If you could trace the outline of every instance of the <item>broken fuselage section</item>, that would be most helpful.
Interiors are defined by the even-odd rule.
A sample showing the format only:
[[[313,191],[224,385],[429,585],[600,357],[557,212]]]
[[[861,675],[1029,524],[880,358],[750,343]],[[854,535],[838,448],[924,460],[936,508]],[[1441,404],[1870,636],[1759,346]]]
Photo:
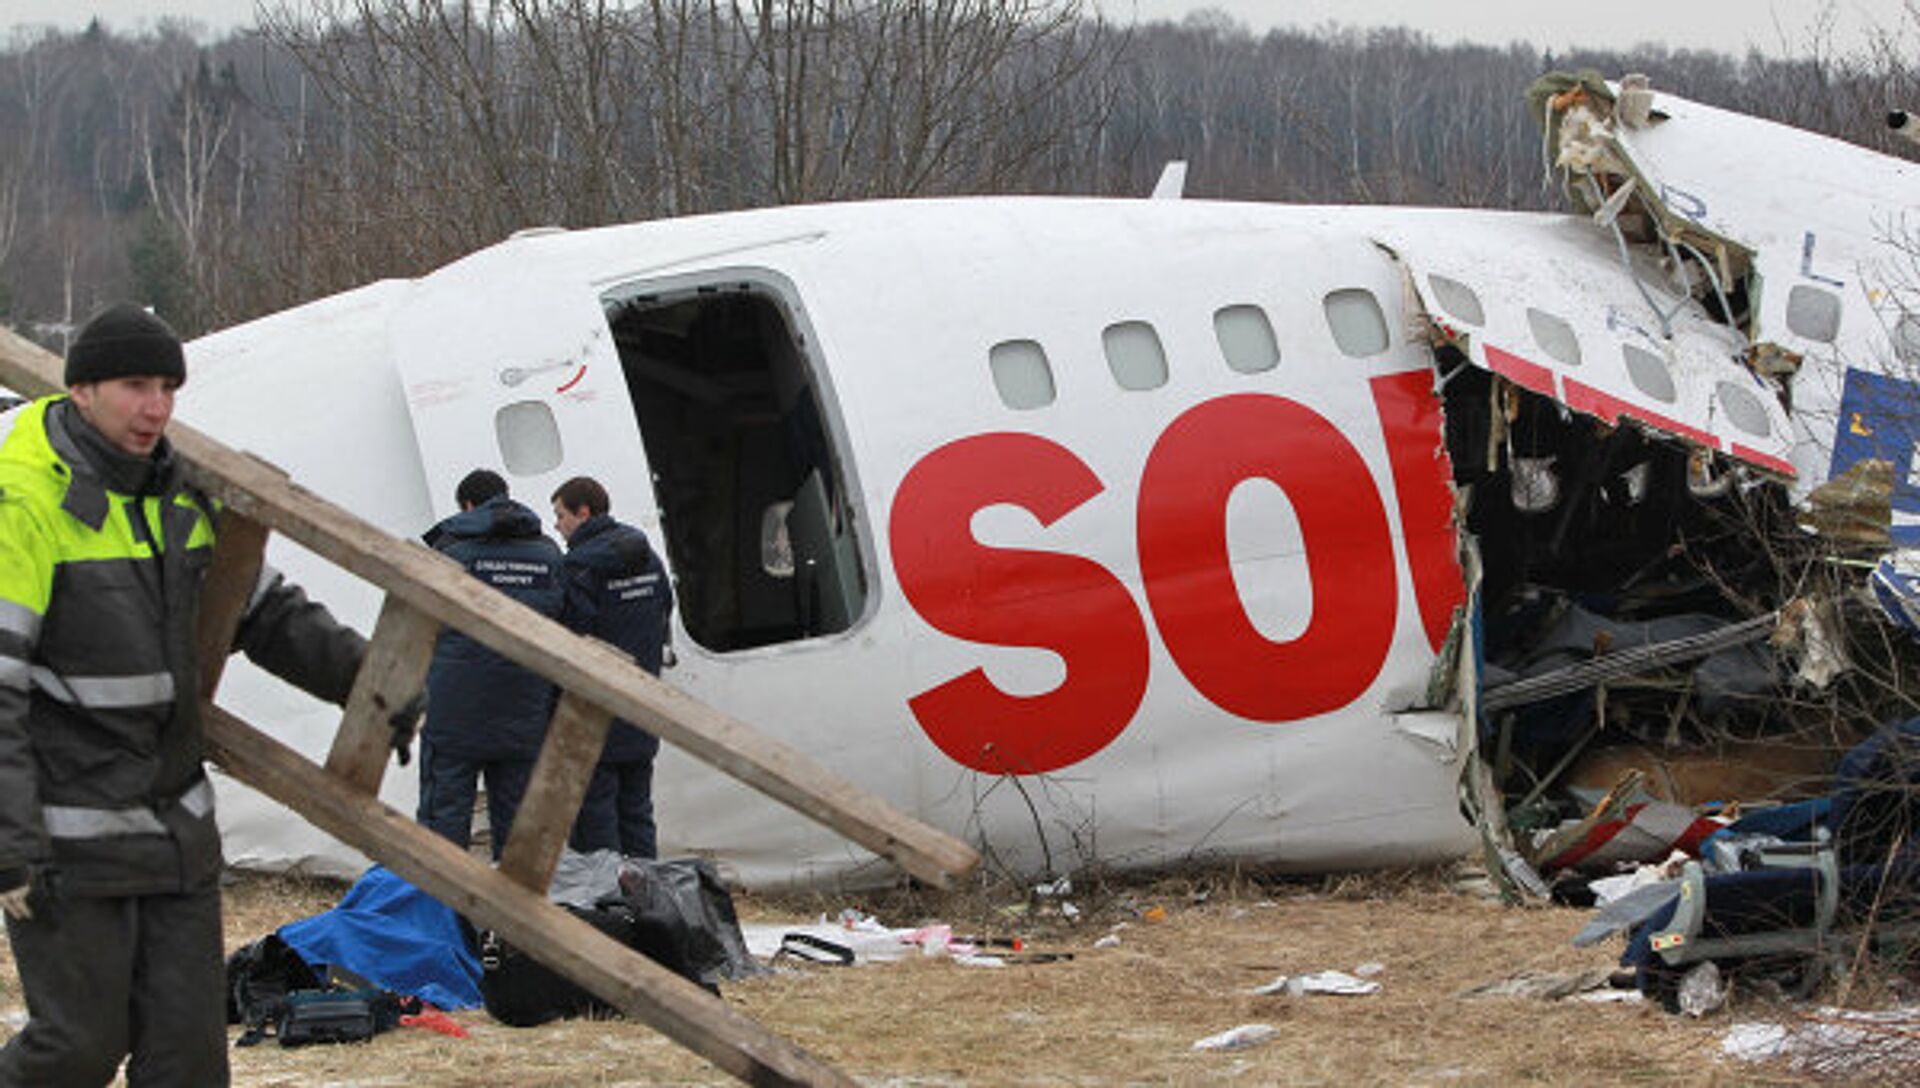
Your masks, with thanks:
[[[1691,848],[1744,805],[1824,792],[1840,754],[1883,722],[1908,715],[1898,692],[1911,682],[1914,654],[1864,592],[1873,562],[1912,533],[1913,388],[1903,336],[1912,325],[1884,237],[1869,240],[1868,225],[1914,177],[1907,164],[1780,126],[1653,95],[1638,76],[1610,86],[1594,77],[1551,74],[1529,91],[1551,172],[1584,218],[1543,221],[1433,247],[1430,239],[1386,237],[1429,324],[1471,593],[1463,618],[1460,704],[1481,759],[1469,761],[1462,793],[1508,886],[1544,891],[1543,873],[1605,870]],[[1828,161],[1815,151],[1860,161],[1845,199],[1795,199],[1792,170]],[[1757,184],[1722,201],[1726,178],[1755,178],[1755,155],[1789,176],[1784,198]]]

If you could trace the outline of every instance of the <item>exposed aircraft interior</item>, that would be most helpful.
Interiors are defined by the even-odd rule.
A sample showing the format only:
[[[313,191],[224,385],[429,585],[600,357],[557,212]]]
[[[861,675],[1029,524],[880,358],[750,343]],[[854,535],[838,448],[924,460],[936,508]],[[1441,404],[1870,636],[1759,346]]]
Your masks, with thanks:
[[[1548,831],[1572,826],[1582,834],[1649,798],[1688,807],[1810,796],[1829,782],[1833,755],[1870,729],[1880,711],[1862,704],[1858,720],[1820,710],[1835,704],[1821,693],[1839,647],[1823,644],[1843,628],[1833,609],[1846,606],[1805,542],[1783,484],[1709,453],[1628,425],[1609,426],[1470,366],[1454,347],[1438,350],[1445,392],[1446,438],[1465,527],[1480,555],[1482,643],[1480,745],[1505,807],[1505,819],[1543,871],[1575,864],[1580,842]]]
[[[1477,691],[1476,730],[1485,776],[1470,789],[1470,806],[1510,831],[1517,854],[1500,865],[1518,885],[1545,877],[1556,890],[1587,887],[1578,875],[1695,849],[1726,820],[1779,801],[1818,800],[1832,787],[1844,753],[1912,714],[1913,655],[1865,583],[1890,545],[1890,503],[1901,468],[1878,451],[1899,449],[1892,437],[1796,501],[1780,477],[1710,448],[1628,421],[1604,422],[1472,365],[1443,320],[1431,328],[1467,567],[1477,572],[1477,608],[1463,640]],[[1717,409],[1747,434],[1767,434],[1765,397],[1794,413],[1792,390],[1808,349],[1836,343],[1846,301],[1817,275],[1772,286],[1785,297],[1768,298],[1750,245],[1706,228],[1704,199],[1627,168],[1615,128],[1644,129],[1661,121],[1594,79],[1556,74],[1538,81],[1528,97],[1549,135],[1544,151],[1571,203],[1614,243],[1634,293],[1614,302],[1639,337],[1675,340],[1676,320],[1716,322],[1732,332],[1730,358],[1748,373],[1716,387]],[[1622,346],[1631,382],[1653,398],[1672,402],[1671,381],[1651,351]],[[1528,313],[1535,342],[1550,356],[1563,325],[1549,299]],[[1808,227],[1803,258],[1817,245]]]
[[[733,280],[668,291],[613,291],[603,299],[654,478],[668,556],[677,577],[678,606],[688,634],[709,651],[733,651],[836,633],[850,627],[865,607],[867,592],[853,504],[847,501],[846,480],[822,413],[820,393],[805,360],[803,342],[777,292],[765,285]]]

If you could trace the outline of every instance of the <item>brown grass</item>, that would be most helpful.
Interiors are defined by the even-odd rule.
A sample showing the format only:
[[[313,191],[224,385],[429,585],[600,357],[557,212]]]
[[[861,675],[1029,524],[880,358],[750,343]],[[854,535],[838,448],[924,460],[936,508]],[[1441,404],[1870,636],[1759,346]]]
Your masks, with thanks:
[[[1566,972],[1612,965],[1617,948],[1573,949],[1568,942],[1585,912],[1512,908],[1452,890],[1438,874],[1403,874],[1306,882],[1267,881],[1229,873],[1076,889],[1077,922],[1005,888],[945,896],[897,893],[866,897],[736,898],[743,920],[804,922],[854,906],[898,927],[934,920],[1028,938],[1032,947],[1073,953],[1071,960],[987,969],[916,957],[889,965],[838,968],[810,966],[725,988],[731,1005],[868,1084],[894,1086],[1199,1084],[1304,1085],[1739,1085],[1795,1081],[1718,1057],[1727,1016],[1694,1022],[1644,1006],[1457,996],[1465,989],[1521,971]],[[503,1027],[478,1010],[457,1015],[472,1034],[463,1041],[408,1027],[359,1045],[283,1049],[271,1044],[233,1052],[234,1084],[244,1086],[557,1086],[730,1083],[720,1072],[643,1025],[622,1021],[570,1021],[526,1030]],[[342,888],[328,883],[248,877],[227,888],[230,948],[332,905]],[[1256,996],[1248,992],[1282,974],[1352,969],[1368,961],[1383,964],[1381,993],[1362,997]],[[1195,1052],[1193,1041],[1253,1021],[1273,1025],[1279,1034],[1264,1046],[1234,1053]],[[17,1013],[21,1003],[9,956],[0,959],[0,1010]],[[1119,946],[1095,950],[1093,941],[1113,932]]]

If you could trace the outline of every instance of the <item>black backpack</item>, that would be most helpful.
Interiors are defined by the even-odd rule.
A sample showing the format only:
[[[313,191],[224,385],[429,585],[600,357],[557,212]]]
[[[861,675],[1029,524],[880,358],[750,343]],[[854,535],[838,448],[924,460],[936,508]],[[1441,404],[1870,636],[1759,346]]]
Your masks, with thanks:
[[[359,1041],[396,1026],[402,1013],[419,1011],[417,999],[404,998],[373,986],[345,971],[330,970],[323,978],[276,934],[270,934],[235,951],[226,962],[228,1024],[240,1024],[246,1029],[234,1045],[248,1048],[271,1036],[287,1047],[312,1043]]]
[[[320,988],[321,980],[308,964],[276,934],[269,934],[233,952],[226,961],[227,1023],[244,1025],[249,1034],[266,1027],[289,992]]]

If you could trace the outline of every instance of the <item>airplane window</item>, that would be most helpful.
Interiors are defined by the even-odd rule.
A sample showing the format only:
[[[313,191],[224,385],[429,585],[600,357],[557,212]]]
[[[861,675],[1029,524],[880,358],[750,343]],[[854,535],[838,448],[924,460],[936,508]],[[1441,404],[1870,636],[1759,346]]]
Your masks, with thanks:
[[[1629,375],[1635,386],[1647,395],[1661,401],[1672,403],[1677,399],[1677,391],[1667,362],[1659,356],[1633,345],[1623,345],[1623,353]]]
[[[1323,309],[1335,342],[1342,352],[1353,357],[1366,357],[1384,353],[1388,346],[1387,324],[1378,301],[1369,290],[1350,288],[1331,292],[1323,299]]]
[[[496,438],[505,466],[509,473],[520,476],[536,475],[557,468],[563,458],[562,442],[557,423],[548,405],[542,401],[529,400],[506,405],[497,412],[495,419]]]
[[[1819,287],[1803,284],[1794,286],[1789,293],[1786,318],[1789,329],[1796,335],[1821,343],[1832,343],[1837,336],[1841,313],[1841,300],[1836,294]]]
[[[996,390],[1006,407],[1018,410],[1034,409],[1054,403],[1056,392],[1053,377],[1045,351],[1038,343],[1030,340],[1010,340],[995,345],[990,349],[989,363]]]
[[[1734,425],[1752,435],[1766,437],[1770,432],[1770,425],[1763,403],[1752,391],[1741,385],[1723,381],[1717,385],[1717,394],[1721,405]]]
[[[1530,307],[1527,311],[1527,320],[1535,343],[1552,358],[1565,365],[1577,366],[1582,364],[1582,354],[1577,336],[1567,322],[1556,316]]]
[[[1216,336],[1227,365],[1236,372],[1251,374],[1271,370],[1278,364],[1280,355],[1274,330],[1264,310],[1256,305],[1237,305],[1221,308],[1214,316]]]
[[[1467,285],[1443,276],[1432,275],[1427,278],[1439,306],[1453,317],[1465,323],[1477,326],[1485,325],[1485,313],[1477,294]]]
[[[1138,320],[1112,324],[1103,331],[1103,343],[1109,367],[1115,379],[1122,388],[1137,391],[1151,390],[1164,385],[1168,378],[1167,360],[1160,339],[1150,324]]]

